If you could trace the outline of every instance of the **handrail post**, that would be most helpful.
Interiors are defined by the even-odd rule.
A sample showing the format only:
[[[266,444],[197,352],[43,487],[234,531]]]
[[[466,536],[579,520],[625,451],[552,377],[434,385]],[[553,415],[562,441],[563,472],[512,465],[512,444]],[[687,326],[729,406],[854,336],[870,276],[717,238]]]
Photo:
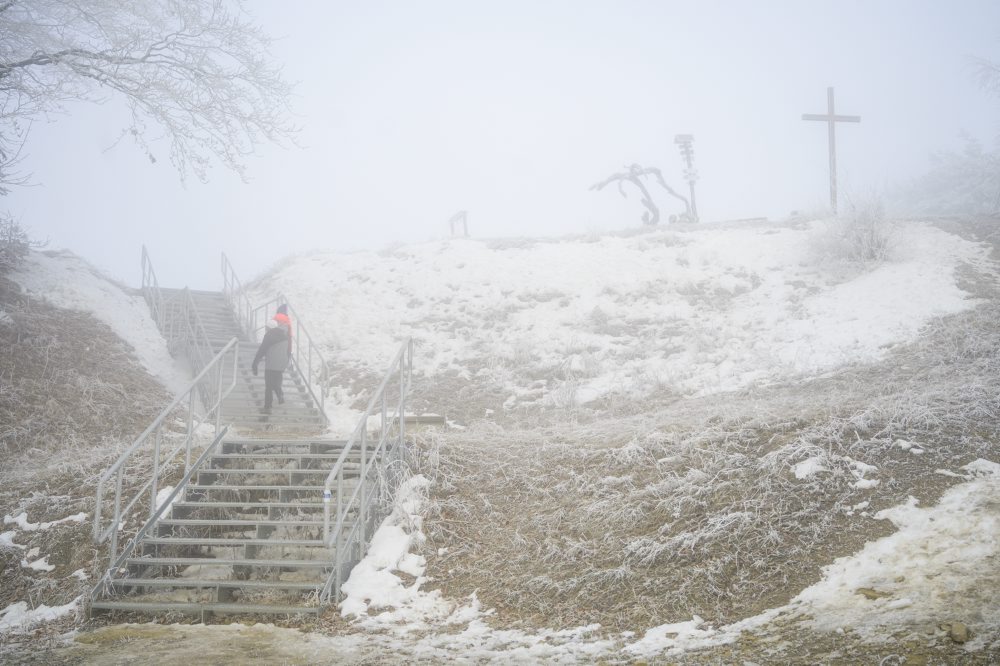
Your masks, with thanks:
[[[217,435],[221,427],[221,423],[223,384],[223,375],[224,355],[217,366],[217,382],[215,416],[215,434]]]
[[[117,553],[118,529],[121,524],[121,497],[124,465],[117,472],[115,499],[115,518],[111,535],[111,542],[110,547],[111,557],[112,561]]]
[[[158,484],[160,457],[160,449],[162,438],[162,424],[155,430],[154,443],[154,452],[152,481],[150,491],[150,501],[149,516],[151,519],[155,511],[156,497],[158,489]]]
[[[185,461],[185,473],[190,469],[191,447],[193,436],[194,427],[193,423],[194,417],[194,409],[195,391],[189,392],[188,411],[187,434]]]
[[[400,393],[399,410],[399,436],[398,443],[401,448],[404,442],[405,422],[405,404],[404,363],[404,359],[401,357],[399,367],[399,389]]]
[[[362,544],[366,541],[366,517],[367,511],[366,492],[367,464],[367,423],[365,423],[362,430],[361,439],[361,456],[359,484],[361,500],[359,510],[360,532],[360,538]]]
[[[238,338],[236,342],[233,349],[233,366],[232,383],[232,387],[235,388],[238,380],[238,374],[239,352],[240,344]]]
[[[323,542],[328,548],[330,545],[330,489],[326,486],[324,489],[323,502],[323,512],[324,516],[323,521]]]
[[[343,466],[341,466],[337,479],[337,488],[338,526],[341,526],[346,516],[346,507],[344,507],[343,498]],[[338,549],[339,547],[339,541],[338,543]]]
[[[98,485],[96,499],[94,514],[94,524],[92,532],[92,539],[95,544],[100,543],[100,528],[102,513],[102,506],[104,498],[104,479],[102,476],[98,481]]]

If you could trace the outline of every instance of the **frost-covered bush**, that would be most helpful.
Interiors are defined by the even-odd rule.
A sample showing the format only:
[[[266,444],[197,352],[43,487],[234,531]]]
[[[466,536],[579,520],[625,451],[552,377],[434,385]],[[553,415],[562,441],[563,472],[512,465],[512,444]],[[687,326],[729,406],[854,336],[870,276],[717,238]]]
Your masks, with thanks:
[[[1000,212],[1000,152],[985,150],[980,142],[966,135],[964,147],[959,151],[946,151],[931,155],[931,168],[927,173],[901,188],[895,195],[896,203],[900,208],[909,212],[925,214],[995,214]]]
[[[848,212],[841,219],[841,231],[847,256],[850,260],[864,263],[885,261],[892,246],[893,234],[891,226],[886,218],[884,205],[880,197],[872,195],[848,203]]]
[[[893,225],[887,218],[883,199],[877,195],[871,194],[849,200],[847,204],[847,209],[836,217],[827,221],[826,231],[815,240],[815,250],[824,257],[864,264],[879,263],[888,259],[894,244],[895,236]]]
[[[32,244],[23,228],[14,220],[6,216],[0,218],[0,275],[6,274],[20,263],[31,248]]]

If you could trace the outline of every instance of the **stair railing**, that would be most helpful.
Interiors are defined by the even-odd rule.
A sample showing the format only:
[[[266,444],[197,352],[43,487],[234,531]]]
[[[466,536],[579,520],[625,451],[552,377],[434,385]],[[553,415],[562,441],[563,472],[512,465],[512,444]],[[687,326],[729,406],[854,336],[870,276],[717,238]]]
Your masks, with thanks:
[[[204,450],[195,463],[191,465],[174,489],[164,499],[145,523],[115,557],[114,549],[110,550],[109,563],[97,585],[93,589],[89,595],[92,602],[105,594],[115,573],[123,567],[127,559],[132,556],[147,534],[151,532],[160,518],[170,510],[171,505],[184,489],[193,476],[218,447],[228,432],[228,425],[219,431],[209,446]]]
[[[143,244],[141,255],[142,279],[141,291],[149,307],[154,320],[161,332],[165,332],[165,304],[146,246]]]
[[[181,316],[177,318],[180,332],[174,331],[175,336],[185,348],[185,352],[192,364],[192,372],[197,373],[212,361],[214,354],[209,337],[201,319],[200,313],[196,305],[189,289],[185,287],[181,294]]]
[[[245,290],[226,254],[221,253],[221,270],[223,278],[223,292],[237,320],[243,331],[256,341],[253,331],[252,318],[253,307]]]
[[[159,286],[147,248],[143,244],[141,257],[142,275],[142,285],[141,290],[157,326],[168,342],[172,351],[177,351],[177,347],[182,347],[192,364],[192,369],[195,374],[207,364],[213,355],[209,341],[196,306],[187,288],[170,298],[165,298]]]
[[[324,507],[323,538],[328,548],[335,548],[335,565],[320,595],[321,603],[339,602],[347,568],[362,559],[368,547],[368,540],[375,527],[391,510],[391,495],[395,490],[388,470],[403,456],[405,431],[405,408],[412,381],[413,341],[408,338],[401,346],[324,483],[323,500]],[[345,484],[345,464],[351,455],[360,457],[359,483],[348,496]],[[376,441],[369,442],[369,420],[374,416],[380,419]],[[353,515],[356,520],[348,527],[348,515]],[[334,521],[331,504],[335,500],[336,516]]]
[[[222,426],[222,403],[236,386],[240,342],[234,337],[202,369],[185,390],[178,394],[174,399],[119,458],[98,480],[92,537],[95,545],[110,540],[108,574],[114,571],[135,547],[137,542],[135,536],[120,554],[118,548],[119,532],[140,502],[148,499],[148,512],[141,534],[162,514],[161,509],[180,492],[192,472],[204,459],[204,453],[193,467],[191,462],[192,448],[198,428],[213,418],[216,437],[209,449],[214,448],[224,433]],[[180,442],[164,455],[165,435],[176,420],[175,410],[180,407],[186,408],[186,425]],[[176,471],[182,452],[185,476],[167,499],[158,506],[156,501],[158,492],[168,475]],[[131,482],[144,477],[145,481],[134,491],[125,488],[126,480]],[[196,416],[196,400],[199,396],[207,407],[202,416]],[[205,400],[205,388],[209,382],[214,385],[214,400]],[[227,386],[223,383],[225,371],[231,362],[232,377]],[[111,501],[112,513],[105,519],[104,513],[105,503]]]
[[[282,293],[261,305],[254,307],[226,255],[223,252],[221,264],[223,279],[223,291],[237,320],[245,333],[253,342],[259,342],[262,338],[267,321],[272,318],[280,305],[286,305],[292,324],[292,350],[291,365],[302,378],[306,388],[322,417],[326,420],[325,401],[328,391],[328,367],[322,353],[311,337],[302,319]]]

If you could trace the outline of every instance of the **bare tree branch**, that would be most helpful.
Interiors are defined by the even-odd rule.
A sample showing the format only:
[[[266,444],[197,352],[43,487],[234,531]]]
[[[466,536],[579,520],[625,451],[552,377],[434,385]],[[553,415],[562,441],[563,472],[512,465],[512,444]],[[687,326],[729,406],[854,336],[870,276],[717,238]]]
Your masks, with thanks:
[[[0,189],[11,183],[8,158],[24,140],[26,124],[34,117],[62,111],[67,101],[84,100],[101,103],[116,97],[126,101],[133,117],[126,131],[155,162],[150,141],[161,136],[169,141],[169,158],[183,179],[190,172],[203,181],[214,159],[245,177],[245,159],[263,142],[281,143],[292,138],[296,129],[289,124],[287,102],[292,88],[269,58],[270,38],[247,20],[240,0],[34,0],[29,3],[10,0],[0,3]]]
[[[643,167],[637,163],[625,167],[626,172],[613,174],[606,179],[592,186],[591,190],[599,191],[612,182],[617,183],[618,188],[623,197],[627,196],[622,185],[626,182],[631,183],[637,187],[641,194],[640,202],[648,209],[643,212],[642,220],[645,225],[657,225],[660,218],[659,210],[653,201],[651,195],[641,179],[650,175],[654,176],[657,182],[673,196],[684,202],[686,211],[686,215],[690,217],[691,212],[690,205],[687,199],[676,192],[665,182],[659,169],[654,167]]]

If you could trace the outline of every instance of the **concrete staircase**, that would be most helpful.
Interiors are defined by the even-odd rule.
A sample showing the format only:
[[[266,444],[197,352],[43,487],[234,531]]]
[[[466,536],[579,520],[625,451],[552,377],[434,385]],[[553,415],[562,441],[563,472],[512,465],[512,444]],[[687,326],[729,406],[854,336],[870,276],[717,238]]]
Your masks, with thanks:
[[[108,582],[103,593],[91,601],[91,610],[154,613],[174,612],[205,617],[215,614],[317,615],[321,610],[320,593],[335,564],[335,552],[323,543],[323,483],[346,443],[339,440],[243,439],[224,440],[216,453],[207,460],[148,537]],[[360,464],[356,454],[346,458],[344,490],[351,493],[358,483]],[[345,561],[344,578],[355,562]]]
[[[303,367],[290,366],[283,379],[285,402],[263,415],[264,379],[250,371],[258,345],[248,332],[261,326],[283,297],[252,307],[223,255],[225,292],[160,289],[145,247],[143,251],[143,292],[153,316],[175,354],[189,359],[193,380],[99,479],[94,520],[94,543],[108,543],[108,567],[89,597],[91,612],[180,613],[206,618],[218,614],[315,615],[341,595],[340,586],[367,548],[367,538],[391,508],[391,496],[405,469],[405,402],[412,380],[413,340],[404,341],[347,442],[321,438],[327,420],[303,373],[315,372],[322,384],[325,362],[300,323],[295,335],[309,353],[297,355]],[[181,446],[163,455],[164,430],[179,422],[175,409],[188,405],[197,414],[199,398],[208,423],[220,413],[214,441],[199,452],[191,450],[197,426],[190,416]],[[168,486],[177,486],[170,508],[153,507],[153,497]],[[329,541],[324,537],[324,507],[331,509]],[[377,414],[383,415],[378,431],[370,432],[368,419]],[[212,409],[229,388],[219,413]],[[234,337],[239,341],[238,355],[229,344]]]
[[[223,404],[223,414],[225,422],[244,430],[288,433],[296,431],[306,434],[314,434],[324,429],[325,420],[309,391],[301,374],[292,365],[284,372],[283,387],[286,402],[281,406],[275,401],[270,415],[263,415],[264,395],[263,365],[259,369],[259,376],[252,375],[252,362],[258,347],[258,341],[250,339],[237,322],[223,293],[191,290],[190,294],[195,306],[202,330],[207,337],[213,355],[235,336],[240,340],[240,350],[237,372],[239,378],[236,387]],[[183,290],[161,288],[169,318],[181,307],[180,300]],[[226,378],[231,377],[232,369],[231,364],[223,370]]]

